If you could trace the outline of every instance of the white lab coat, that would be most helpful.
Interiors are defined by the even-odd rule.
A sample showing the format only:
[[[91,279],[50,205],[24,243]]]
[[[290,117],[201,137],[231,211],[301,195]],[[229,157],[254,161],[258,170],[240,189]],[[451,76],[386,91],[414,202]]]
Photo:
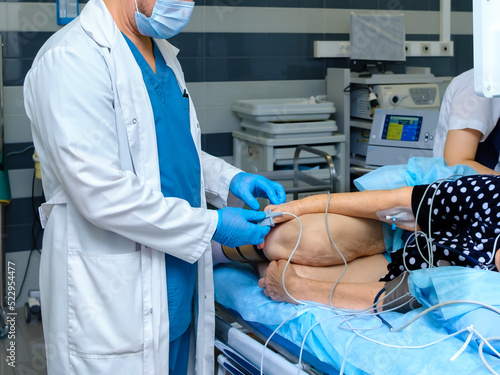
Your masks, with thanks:
[[[197,297],[195,301],[196,333],[196,374],[213,373],[214,304],[210,242],[217,225],[217,212],[203,208],[192,208],[182,199],[163,197],[161,191],[154,117],[142,75],[128,46],[102,0],[91,0],[77,19],[53,36],[40,50],[26,79],[24,90],[26,110],[31,121],[34,143],[41,162],[43,187],[47,202],[41,208],[42,217],[46,219],[40,274],[41,299],[49,374],[151,374],[168,375],[169,331],[167,291],[164,252],[192,263],[198,261]],[[216,206],[225,206],[230,180],[240,170],[201,151],[199,125],[191,102],[191,132],[199,154],[202,173],[202,207],[206,207],[206,198]],[[186,87],[181,69],[176,57],[178,50],[165,41],[158,40],[159,50],[176,75],[181,91]],[[180,154],[176,162],[183,163]]]

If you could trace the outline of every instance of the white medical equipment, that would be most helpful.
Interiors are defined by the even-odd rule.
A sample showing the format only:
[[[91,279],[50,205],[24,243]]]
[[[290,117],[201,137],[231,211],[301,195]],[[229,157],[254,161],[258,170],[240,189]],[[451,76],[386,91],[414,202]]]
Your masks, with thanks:
[[[401,108],[414,109],[439,110],[441,102],[439,92],[439,87],[437,83],[423,83],[421,84],[383,84],[370,86],[364,85],[352,84],[350,90],[351,116],[353,117],[371,120],[373,117],[373,113],[369,98],[370,88],[377,97],[378,105],[381,108]]]
[[[402,13],[394,13],[380,12],[382,13],[371,12],[367,14],[360,14],[352,11],[351,16],[350,45],[350,61],[352,68],[356,70],[367,71],[371,74],[376,74],[385,69],[384,64],[404,64],[406,60],[405,45],[405,19]]]
[[[366,153],[366,167],[377,167],[386,165],[405,164],[411,157],[418,156],[432,156],[432,152],[435,134],[439,116],[439,111],[412,110],[392,109],[376,109]]]
[[[500,96],[500,72],[498,68],[498,62],[500,59],[500,30],[498,22],[498,18],[500,13],[500,2],[497,0],[473,0],[473,26],[474,48],[474,72],[475,78],[474,87],[477,94],[481,96],[490,98]]]
[[[78,0],[56,0],[56,5],[57,25],[66,25],[74,19],[79,15],[79,5]]]
[[[263,174],[270,178],[277,180],[289,179],[293,165],[296,175],[299,164],[320,165],[325,163],[325,159],[331,158],[328,168],[318,168],[300,171],[301,175],[323,185],[325,180],[331,179],[333,166],[335,177],[336,191],[345,191],[345,171],[332,162],[337,159],[345,160],[345,134],[336,134],[337,128],[336,122],[329,117],[336,111],[333,103],[313,97],[308,98],[238,100],[233,104],[232,108],[241,119],[241,130],[233,131],[233,161],[234,165],[248,172]],[[290,192],[289,186],[284,183],[286,191]],[[299,151],[298,146],[304,146]]]

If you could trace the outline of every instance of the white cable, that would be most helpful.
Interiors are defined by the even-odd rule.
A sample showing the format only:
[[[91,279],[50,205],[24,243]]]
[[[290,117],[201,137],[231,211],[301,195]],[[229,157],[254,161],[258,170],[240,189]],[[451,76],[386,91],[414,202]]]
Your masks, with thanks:
[[[348,343],[347,344],[346,349],[344,354],[342,364],[339,373],[339,375],[343,375],[344,370],[347,359],[347,358],[351,343],[353,342],[356,336],[352,336]]]
[[[458,178],[463,177],[462,175],[450,175],[449,177],[441,179],[436,180],[427,186],[421,199],[418,206],[415,219],[415,231],[414,233],[416,246],[419,253],[422,257],[424,261],[428,264],[429,268],[434,268],[434,253],[432,247],[434,239],[432,237],[432,223],[433,207],[434,201],[438,191],[442,184],[453,181]],[[428,227],[428,235],[422,231],[418,231],[417,226],[421,208],[426,198],[427,193],[432,186],[437,184],[434,190],[429,208]],[[419,243],[417,238],[419,234],[423,236],[427,243],[427,249],[428,259],[423,255],[422,250]],[[406,270],[409,270],[406,264],[406,248],[411,235],[405,243],[403,251],[403,263]]]
[[[488,342],[491,341],[499,341],[500,339],[500,337],[495,337],[485,338],[477,331],[473,329],[473,330],[484,343],[493,351],[496,356],[500,358],[500,353]],[[483,345],[484,347],[484,344]]]
[[[330,293],[329,298],[330,308],[334,308],[332,299],[334,290],[347,271],[347,262],[345,258],[337,246],[335,242],[332,237],[331,233],[329,229],[328,214],[329,205],[331,196],[329,191],[328,193],[328,197],[325,209],[325,224],[327,233],[330,241],[342,259],[344,264],[344,268],[341,274],[332,287]]]
[[[286,212],[282,212],[283,215],[289,215],[294,217],[298,221],[299,225],[299,236],[296,244],[288,259],[283,271],[282,276],[282,283],[283,289],[287,296],[294,301],[299,305],[305,305],[304,303],[298,300],[291,296],[286,288],[285,281],[285,274],[289,264],[299,245],[301,240],[302,234],[302,224],[298,216],[294,214]],[[260,374],[263,375],[263,368],[264,358],[265,352],[270,341],[274,335],[278,332],[280,328],[294,316],[298,313],[296,311],[288,317],[274,330],[265,343],[263,351],[261,358],[261,365]],[[299,367],[300,363],[299,361]],[[300,366],[299,370],[300,371]]]
[[[453,361],[457,359],[463,352],[466,349],[470,342],[474,334],[473,325],[472,325],[466,329],[470,330],[468,331],[470,332],[466,340],[462,346],[450,359],[450,361]]]
[[[423,316],[436,309],[441,307],[450,305],[455,304],[475,304],[490,310],[500,315],[500,310],[490,305],[480,302],[468,300],[454,300],[452,301],[448,301],[437,304],[428,308],[420,313],[404,324],[400,327],[395,329],[395,328],[391,329],[392,332],[398,332],[402,330]]]
[[[273,336],[278,332],[280,328],[294,316],[298,313],[296,311],[293,313],[284,320],[272,333],[266,341],[263,349],[261,357],[260,370],[260,375],[263,375],[263,372],[264,358],[267,348],[268,345]]]
[[[495,375],[499,375],[487,362],[485,358],[484,359],[483,347],[485,343],[498,355],[500,355],[489,343],[489,341],[499,341],[500,337],[491,337],[487,339],[482,338],[482,340],[480,344],[478,349],[480,358],[484,365],[491,373]],[[478,333],[479,337],[483,337],[479,335]]]
[[[288,259],[283,271],[282,276],[282,284],[285,294],[291,299],[299,305],[305,304],[304,303],[296,299],[292,296],[291,296],[286,288],[285,281],[285,274],[289,264],[290,264],[292,258],[298,248],[299,245],[301,240],[303,230],[301,221],[298,216],[292,213],[284,212],[283,211],[283,215],[288,215],[292,216],[298,221],[299,225],[299,236],[296,244]]]
[[[30,145],[19,151],[14,151],[10,152],[5,155],[5,158],[15,155],[19,155],[22,154],[27,151],[35,147],[33,146],[35,145]]]
[[[498,241],[500,238],[500,233],[495,239],[490,259],[486,264],[491,264],[494,260],[496,253],[498,250],[497,245]],[[500,272],[500,268],[498,271]]]
[[[362,335],[355,330],[352,331],[358,336],[366,340],[377,344],[383,346],[392,348],[403,349],[421,349],[429,347],[437,344],[448,339],[458,335],[466,331],[468,331],[468,328],[464,328],[456,332],[433,342],[426,344],[414,346],[401,346],[384,343],[367,337]]]

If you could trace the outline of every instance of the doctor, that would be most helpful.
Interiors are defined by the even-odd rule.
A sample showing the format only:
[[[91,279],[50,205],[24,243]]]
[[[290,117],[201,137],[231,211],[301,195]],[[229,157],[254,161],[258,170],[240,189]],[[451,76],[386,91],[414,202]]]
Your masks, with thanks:
[[[283,203],[285,195],[281,186],[262,177],[247,174],[201,151],[199,124],[176,55],[178,50],[164,40],[179,32],[189,21],[194,2],[187,0],[91,0],[77,19],[53,36],[40,50],[26,79],[24,89],[26,111],[31,121],[34,142],[41,163],[44,192],[48,200],[40,209],[45,228],[40,273],[40,282],[48,374],[209,374],[213,372],[214,309],[210,243],[212,239],[229,246],[261,243],[270,229],[255,224],[266,215],[262,212],[232,208],[207,210],[207,200],[216,207],[225,207],[229,191],[255,209],[259,207],[255,197],[269,198],[272,203]]]

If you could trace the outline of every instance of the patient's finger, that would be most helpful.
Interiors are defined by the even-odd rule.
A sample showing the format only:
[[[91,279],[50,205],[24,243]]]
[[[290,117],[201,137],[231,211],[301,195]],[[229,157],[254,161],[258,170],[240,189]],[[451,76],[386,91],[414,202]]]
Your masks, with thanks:
[[[265,278],[261,278],[260,280],[259,278],[258,285],[261,288],[265,288],[266,284],[265,283]]]
[[[264,212],[265,211],[271,210],[273,212],[288,212],[296,214],[298,216],[290,203],[282,203],[284,204],[276,205],[269,205],[264,208]],[[276,224],[288,221],[294,218],[293,216],[289,215],[282,215],[280,216],[273,217],[274,224],[275,223]]]

